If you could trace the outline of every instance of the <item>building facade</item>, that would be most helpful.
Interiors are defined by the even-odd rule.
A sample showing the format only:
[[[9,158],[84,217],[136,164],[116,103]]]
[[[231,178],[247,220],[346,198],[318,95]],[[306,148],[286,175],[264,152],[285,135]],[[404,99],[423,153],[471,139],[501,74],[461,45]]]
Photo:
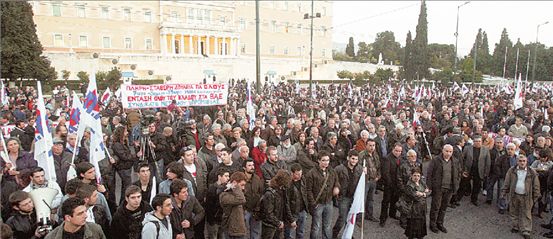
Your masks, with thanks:
[[[107,70],[115,66],[139,79],[172,79],[179,82],[187,82],[216,77],[221,81],[233,78],[255,78],[256,29],[255,8],[255,1],[159,1],[31,1],[38,36],[44,48],[44,52],[51,60],[57,71],[68,70],[74,73],[70,79],[76,79],[75,75],[79,71],[93,72]],[[311,20],[303,18],[305,13],[311,15],[311,1],[260,1],[260,45],[263,75],[275,79],[303,78],[309,65],[309,59]],[[319,17],[313,19],[313,57],[315,65],[328,63],[332,58],[332,1],[313,1],[314,15]]]

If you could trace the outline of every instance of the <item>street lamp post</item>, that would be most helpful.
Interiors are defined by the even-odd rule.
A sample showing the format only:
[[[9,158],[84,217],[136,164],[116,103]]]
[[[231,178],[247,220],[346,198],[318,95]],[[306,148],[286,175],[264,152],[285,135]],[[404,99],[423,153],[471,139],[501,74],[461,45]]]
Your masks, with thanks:
[[[454,35],[455,35],[455,46],[454,63],[454,71],[458,70],[457,69],[457,65],[458,61],[457,57],[458,45],[458,37],[459,19],[459,11],[461,7],[471,2],[469,1],[466,2],[458,6],[457,14],[456,31]]]
[[[532,75],[532,82],[534,82],[535,78],[535,73],[537,57],[538,43],[538,38],[540,25],[541,26],[549,23],[549,21],[547,21],[543,23],[537,25],[536,37],[535,48],[533,60]]]
[[[311,3],[311,14],[307,14],[309,13],[304,14],[304,19],[310,19],[310,51],[309,80],[309,92],[311,98],[312,96],[312,71],[313,45],[313,19],[316,18],[320,18],[322,14],[318,13],[314,15],[314,0],[312,0]]]

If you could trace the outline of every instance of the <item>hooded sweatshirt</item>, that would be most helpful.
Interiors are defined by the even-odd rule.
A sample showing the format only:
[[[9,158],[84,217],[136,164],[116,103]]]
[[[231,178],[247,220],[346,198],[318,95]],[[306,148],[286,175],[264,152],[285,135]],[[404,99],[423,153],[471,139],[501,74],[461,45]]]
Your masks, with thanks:
[[[142,223],[143,226],[142,231],[142,239],[172,239],[172,230],[170,221],[169,217],[165,217],[167,224],[164,223],[154,215],[154,211],[146,213],[144,220]],[[157,228],[154,222],[157,222],[159,225],[159,234],[158,236]]]

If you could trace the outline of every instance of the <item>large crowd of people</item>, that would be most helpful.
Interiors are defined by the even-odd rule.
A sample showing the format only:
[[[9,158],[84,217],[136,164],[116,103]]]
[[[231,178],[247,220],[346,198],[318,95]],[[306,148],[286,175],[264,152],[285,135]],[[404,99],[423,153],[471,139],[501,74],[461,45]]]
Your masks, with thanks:
[[[100,178],[89,158],[90,133],[87,129],[81,142],[77,142],[77,135],[68,133],[70,106],[67,88],[55,88],[52,97],[46,99],[46,113],[53,137],[52,151],[57,181],[49,181],[33,154],[35,133],[36,90],[30,87],[9,89],[8,101],[0,112],[0,121],[5,137],[5,145],[0,145],[2,238],[26,239],[31,238],[131,238],[158,239],[304,238],[308,233],[311,239],[338,238],[343,233],[358,183],[365,183],[364,213],[357,216],[357,231],[361,222],[386,227],[396,227],[389,219],[398,220],[397,226],[403,227],[407,238],[423,238],[430,232],[444,234],[457,225],[444,223],[448,207],[458,207],[465,196],[470,197],[471,207],[496,207],[498,217],[508,212],[512,220],[511,231],[529,239],[532,234],[532,218],[544,216],[552,208],[553,176],[551,122],[550,118],[552,92],[544,85],[527,85],[522,107],[515,107],[513,94],[503,86],[473,86],[461,89],[438,85],[424,88],[401,82],[353,87],[347,84],[316,85],[310,90],[293,83],[265,84],[261,91],[248,95],[244,80],[229,82],[228,105],[180,107],[173,103],[166,108],[150,109],[124,109],[116,97],[102,103],[101,120],[103,134],[109,157],[99,162]],[[38,218],[33,190],[55,189],[47,218]],[[543,224],[552,232],[542,235],[553,239],[553,224]],[[73,167],[78,177],[68,180],[67,174]],[[375,194],[383,193],[382,202],[375,202]],[[380,212],[374,212],[374,203],[381,203]],[[306,224],[308,215],[311,219],[310,228]],[[364,173],[366,181],[359,182]]]

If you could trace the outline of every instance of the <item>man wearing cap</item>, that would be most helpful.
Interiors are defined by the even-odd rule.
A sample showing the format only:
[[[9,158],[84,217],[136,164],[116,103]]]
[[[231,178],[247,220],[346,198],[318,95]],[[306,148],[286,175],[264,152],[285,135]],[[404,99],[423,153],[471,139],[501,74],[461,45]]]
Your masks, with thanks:
[[[71,164],[72,154],[64,150],[64,146],[63,148],[64,142],[60,139],[54,137],[52,150],[54,162],[54,166],[56,175],[56,179],[62,189],[64,188],[67,181],[67,173]]]
[[[296,148],[292,146],[291,142],[290,135],[285,135],[281,137],[281,142],[279,146],[277,146],[277,154],[280,160],[285,162],[288,166],[290,166],[295,163],[296,163],[296,157],[297,155]]]

